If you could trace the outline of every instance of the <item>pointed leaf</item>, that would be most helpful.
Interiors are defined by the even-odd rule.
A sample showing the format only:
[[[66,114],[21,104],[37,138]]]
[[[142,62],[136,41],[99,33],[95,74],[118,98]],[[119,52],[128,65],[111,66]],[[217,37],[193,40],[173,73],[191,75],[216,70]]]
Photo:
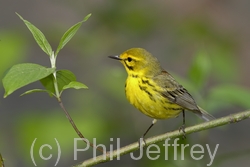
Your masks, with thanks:
[[[76,77],[75,76],[71,71],[67,70],[58,70],[56,73],[56,75],[58,87],[59,94],[62,94],[63,90],[71,88],[77,89],[88,88],[87,86],[82,83],[76,81]],[[52,74],[48,76],[40,80],[40,81],[46,89],[46,90],[52,94],[57,94],[55,93],[54,82],[54,75]]]
[[[75,76],[71,71],[67,70],[61,70],[57,72],[57,77],[59,92],[61,92],[62,91],[64,86],[69,84],[70,82],[75,81],[76,81],[76,77]]]
[[[21,96],[33,93],[38,92],[45,92],[49,94],[51,96],[53,96],[53,93],[47,90],[41,89],[35,89],[27,91],[22,94],[21,95]]]
[[[54,78],[53,74],[50,74],[50,75],[46,77],[41,79],[40,81],[44,87],[47,91],[53,93],[51,94],[55,94],[54,82]]]
[[[59,52],[71,39],[75,34],[82,24],[84,22],[88,20],[88,19],[91,15],[92,14],[88,14],[83,20],[83,21],[77,23],[68,29],[64,34],[61,39],[56,51],[55,55],[57,56]]]
[[[25,64],[19,64],[15,65],[8,70],[5,75],[2,81],[5,91],[4,97],[6,97],[12,93],[16,90],[22,87],[31,83],[39,80],[49,75],[55,71],[55,69],[53,68],[47,68],[37,64],[27,63],[23,63]]]
[[[67,86],[66,84],[63,88],[63,90],[71,88],[78,89],[84,89],[82,88],[87,89],[88,88],[85,84],[75,81],[70,82]]]
[[[75,81],[76,81],[76,77],[75,76],[71,71],[67,70],[58,70],[56,73],[57,82],[58,86],[58,91],[60,92],[62,91],[64,86],[69,84],[70,82]],[[53,74],[50,75],[40,80],[43,85],[48,91],[53,93],[54,95],[55,93],[54,83],[54,78]]]
[[[50,45],[42,32],[36,27],[28,21],[24,19],[17,13],[16,13],[20,18],[26,25],[32,34],[37,43],[44,52],[51,57],[52,55],[52,49]]]

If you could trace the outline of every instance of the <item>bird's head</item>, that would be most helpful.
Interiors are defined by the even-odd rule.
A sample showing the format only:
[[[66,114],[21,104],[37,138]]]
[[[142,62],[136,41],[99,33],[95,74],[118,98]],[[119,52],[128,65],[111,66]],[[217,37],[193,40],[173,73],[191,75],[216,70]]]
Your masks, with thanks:
[[[118,60],[123,64],[126,70],[129,75],[131,74],[144,76],[151,75],[156,75],[156,74],[161,72],[162,70],[161,66],[160,66],[159,62],[156,57],[152,56],[149,52],[144,49],[140,48],[132,48],[128,50],[119,55],[113,56],[109,56],[110,58]]]

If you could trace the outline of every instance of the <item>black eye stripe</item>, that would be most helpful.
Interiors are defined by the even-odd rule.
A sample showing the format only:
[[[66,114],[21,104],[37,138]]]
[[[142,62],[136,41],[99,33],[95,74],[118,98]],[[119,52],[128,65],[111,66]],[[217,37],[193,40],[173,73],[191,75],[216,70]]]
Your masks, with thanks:
[[[124,61],[126,66],[128,69],[133,71],[133,67],[128,65],[126,61]]]
[[[128,62],[131,62],[133,60],[131,59],[133,58],[129,57],[127,58]]]

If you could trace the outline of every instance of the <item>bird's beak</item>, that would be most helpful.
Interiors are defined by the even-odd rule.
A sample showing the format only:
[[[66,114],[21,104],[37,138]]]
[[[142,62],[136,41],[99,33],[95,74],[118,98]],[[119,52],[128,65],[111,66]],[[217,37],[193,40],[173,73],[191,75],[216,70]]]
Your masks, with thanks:
[[[120,55],[115,55],[113,56],[107,56],[110,58],[118,60],[122,60],[120,57]]]

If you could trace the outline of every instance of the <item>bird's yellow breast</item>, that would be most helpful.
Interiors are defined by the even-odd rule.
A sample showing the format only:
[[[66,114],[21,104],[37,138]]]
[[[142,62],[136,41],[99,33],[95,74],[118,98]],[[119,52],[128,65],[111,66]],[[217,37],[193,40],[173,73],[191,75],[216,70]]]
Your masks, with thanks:
[[[181,112],[183,108],[176,104],[170,102],[169,100],[162,96],[159,87],[153,80],[145,77],[139,77],[139,75],[129,75],[126,81],[126,83],[125,90],[128,101],[143,113],[150,117],[157,119],[165,119],[178,116],[180,112]]]

